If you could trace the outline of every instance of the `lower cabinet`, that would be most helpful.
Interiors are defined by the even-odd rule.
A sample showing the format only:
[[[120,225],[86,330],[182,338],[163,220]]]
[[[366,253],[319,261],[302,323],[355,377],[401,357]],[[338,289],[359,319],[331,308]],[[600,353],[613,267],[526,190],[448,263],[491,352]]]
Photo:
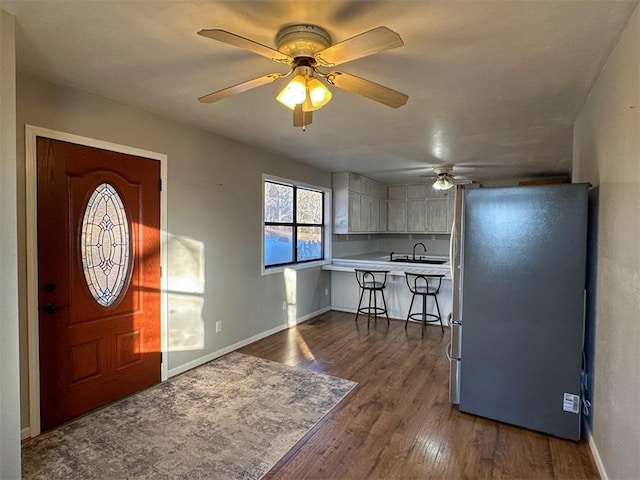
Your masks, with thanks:
[[[354,272],[331,271],[331,303],[332,309],[341,311],[356,312],[359,298],[359,291]],[[411,295],[406,284],[404,275],[389,275],[384,293],[390,318],[406,319],[411,301]],[[438,297],[438,301],[444,325],[447,325],[448,316],[452,309],[452,283],[450,279],[444,278]],[[435,303],[429,298],[428,303],[428,313],[435,313]],[[421,308],[421,302],[417,300],[412,308],[414,312]],[[439,322],[431,324],[439,327]]]

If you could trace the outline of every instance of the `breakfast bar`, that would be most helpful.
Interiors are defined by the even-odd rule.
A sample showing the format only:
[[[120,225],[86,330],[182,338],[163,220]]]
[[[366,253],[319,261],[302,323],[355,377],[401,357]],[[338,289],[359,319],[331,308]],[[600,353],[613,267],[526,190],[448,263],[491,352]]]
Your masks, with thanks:
[[[406,319],[411,301],[412,296],[405,279],[405,272],[425,275],[436,274],[445,274],[438,299],[444,325],[448,325],[448,318],[452,308],[452,287],[448,257],[434,255],[418,257],[416,262],[412,262],[412,254],[400,254],[392,256],[401,261],[390,261],[391,257],[388,253],[376,252],[339,258],[334,258],[331,264],[325,265],[322,269],[331,271],[332,280],[331,299],[332,309],[356,313],[360,291],[354,273],[355,269],[374,270],[385,270],[389,271],[385,294],[389,316],[396,319]],[[435,306],[430,302],[429,307],[429,313],[435,313]],[[431,260],[439,263],[424,263]]]

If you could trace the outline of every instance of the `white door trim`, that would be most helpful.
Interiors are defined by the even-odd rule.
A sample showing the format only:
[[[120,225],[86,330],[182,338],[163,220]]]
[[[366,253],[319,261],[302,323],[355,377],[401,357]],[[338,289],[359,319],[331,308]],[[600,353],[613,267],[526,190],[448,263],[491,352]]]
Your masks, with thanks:
[[[37,192],[37,163],[36,140],[38,136],[142,157],[160,161],[162,184],[160,200],[160,221],[161,233],[160,238],[161,254],[161,347],[163,354],[163,362],[161,366],[161,380],[165,381],[168,377],[167,353],[168,349],[167,280],[167,167],[168,159],[167,155],[140,149],[30,125],[25,125],[26,198],[27,308],[29,365],[29,401],[30,437],[38,436],[41,431],[40,410],[39,332],[38,311]]]

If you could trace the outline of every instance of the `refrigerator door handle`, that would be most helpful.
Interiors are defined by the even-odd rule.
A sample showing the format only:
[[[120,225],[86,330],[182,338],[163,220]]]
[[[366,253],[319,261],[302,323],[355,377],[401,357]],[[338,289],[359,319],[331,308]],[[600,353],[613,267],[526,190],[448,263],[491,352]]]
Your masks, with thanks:
[[[456,239],[456,225],[455,218],[452,227],[451,234],[450,236],[449,255],[450,272],[452,279],[454,275],[454,268],[456,268],[455,261]]]
[[[452,345],[449,341],[445,349],[446,356],[449,361],[453,360],[452,356],[451,355],[451,349]]]

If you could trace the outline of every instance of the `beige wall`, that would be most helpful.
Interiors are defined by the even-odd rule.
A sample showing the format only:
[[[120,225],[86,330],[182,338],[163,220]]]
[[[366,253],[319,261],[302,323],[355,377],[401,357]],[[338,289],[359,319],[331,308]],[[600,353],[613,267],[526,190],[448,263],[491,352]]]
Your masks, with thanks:
[[[0,402],[0,479],[15,479],[20,477],[19,375],[18,368],[17,236],[16,207],[16,140],[15,62],[15,25],[13,17],[0,10],[0,226]]]
[[[590,290],[594,294],[589,302],[587,342],[591,368],[589,388],[593,404],[591,423],[592,439],[608,477],[612,479],[640,479],[640,411],[638,407],[640,396],[640,7],[635,12],[593,89],[574,126],[574,181],[593,183],[592,204],[597,210],[593,214]]]
[[[168,192],[169,270],[169,328],[170,336],[169,369],[175,371],[236,343],[287,324],[288,314],[299,319],[329,306],[330,296],[324,296],[324,289],[330,287],[330,275],[316,267],[297,271],[285,281],[284,273],[261,276],[262,173],[266,173],[324,187],[330,187],[330,173],[167,119],[72,89],[53,85],[32,77],[18,76],[17,92],[18,128],[18,201],[20,246],[25,244],[25,210],[24,125],[27,124],[166,154],[168,158],[168,176],[164,182]],[[22,426],[28,425],[28,403],[25,253],[20,251],[21,369]],[[215,333],[215,321],[222,321],[222,333]],[[290,304],[286,312],[281,306],[284,299]]]

